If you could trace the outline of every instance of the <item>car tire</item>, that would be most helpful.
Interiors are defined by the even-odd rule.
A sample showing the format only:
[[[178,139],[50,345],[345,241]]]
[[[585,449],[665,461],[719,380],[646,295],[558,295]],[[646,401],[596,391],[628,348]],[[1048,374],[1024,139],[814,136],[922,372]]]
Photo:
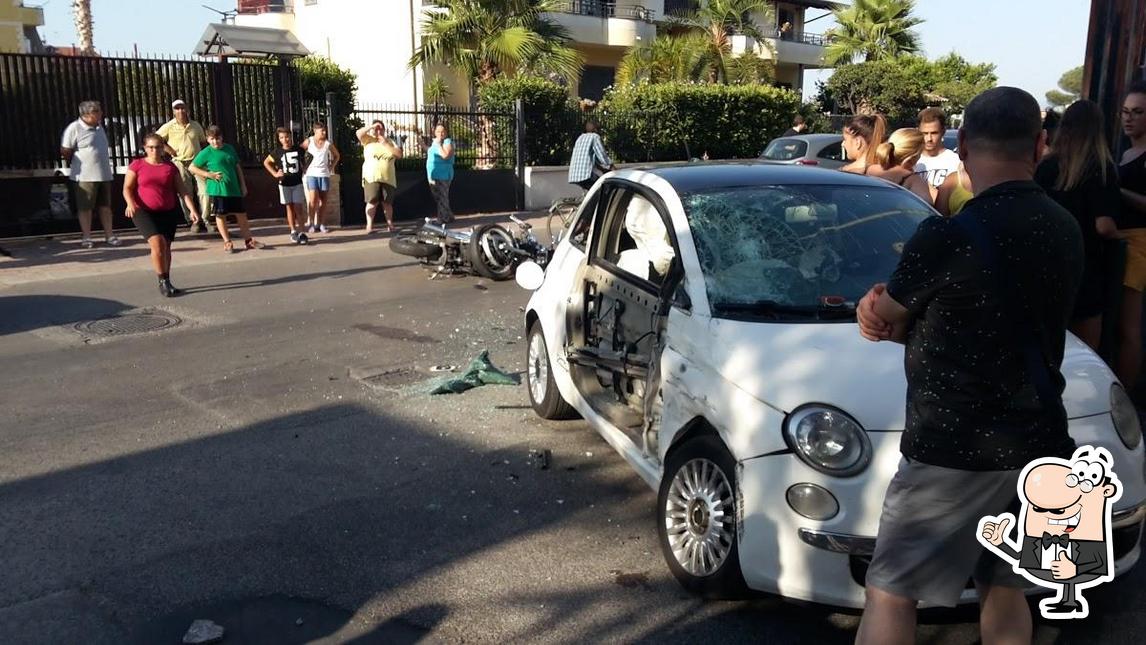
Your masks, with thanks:
[[[672,573],[687,591],[708,599],[734,599],[748,597],[749,591],[742,574],[739,558],[737,522],[738,491],[735,474],[735,460],[717,436],[702,435],[688,439],[668,453],[658,494],[657,513],[658,536],[663,555]],[[701,481],[690,491],[685,481]]]
[[[440,246],[424,240],[416,235],[399,235],[391,238],[389,242],[389,248],[394,252],[403,255],[430,260],[436,260],[441,256],[442,250]]]
[[[517,257],[510,250],[503,248],[506,244],[513,246],[513,236],[505,228],[495,224],[485,224],[474,227],[468,248],[469,260],[475,272],[482,277],[497,281],[507,280],[513,277],[518,262]]]
[[[556,386],[544,336],[540,322],[535,321],[528,330],[526,373],[526,383],[531,405],[536,414],[542,418],[553,420],[562,420],[578,418],[578,413],[569,403],[564,400]]]

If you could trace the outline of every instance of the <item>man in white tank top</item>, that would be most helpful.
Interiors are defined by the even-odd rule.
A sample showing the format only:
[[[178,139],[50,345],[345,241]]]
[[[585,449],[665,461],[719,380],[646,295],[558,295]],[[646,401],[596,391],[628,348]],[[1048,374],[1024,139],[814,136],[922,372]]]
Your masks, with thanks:
[[[307,232],[312,233],[319,232],[326,233],[327,229],[324,223],[324,213],[327,193],[330,189],[330,179],[340,159],[340,154],[337,148],[328,138],[326,125],[317,121],[313,127],[313,135],[302,142],[301,147],[310,155],[311,160],[304,175],[304,180],[307,196]]]

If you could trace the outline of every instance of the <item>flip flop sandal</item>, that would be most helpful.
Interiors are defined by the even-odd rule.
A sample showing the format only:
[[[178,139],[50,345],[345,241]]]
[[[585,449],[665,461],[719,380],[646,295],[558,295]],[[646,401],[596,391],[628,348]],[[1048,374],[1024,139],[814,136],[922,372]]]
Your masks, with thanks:
[[[229,241],[224,243],[224,251],[228,253],[235,253],[235,250],[232,242]]]

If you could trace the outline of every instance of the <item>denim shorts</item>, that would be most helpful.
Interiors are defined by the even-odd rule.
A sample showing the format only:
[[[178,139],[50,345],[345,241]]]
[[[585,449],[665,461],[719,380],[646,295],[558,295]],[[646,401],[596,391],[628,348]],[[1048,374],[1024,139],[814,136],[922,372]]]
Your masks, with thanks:
[[[305,180],[306,190],[311,191],[328,191],[330,188],[330,177],[310,176],[305,176]]]

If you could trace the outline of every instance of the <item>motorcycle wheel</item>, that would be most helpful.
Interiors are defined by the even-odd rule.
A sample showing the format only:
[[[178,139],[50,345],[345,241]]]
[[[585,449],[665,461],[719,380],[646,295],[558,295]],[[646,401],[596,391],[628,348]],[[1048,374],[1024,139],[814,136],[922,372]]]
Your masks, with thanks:
[[[513,237],[504,227],[493,224],[486,224],[475,227],[468,246],[469,260],[475,272],[480,276],[499,281],[512,278],[519,258],[512,250],[517,247]]]
[[[399,235],[391,238],[389,242],[389,248],[394,252],[403,255],[430,260],[436,260],[441,256],[442,250],[440,246],[425,240],[416,235]]]

